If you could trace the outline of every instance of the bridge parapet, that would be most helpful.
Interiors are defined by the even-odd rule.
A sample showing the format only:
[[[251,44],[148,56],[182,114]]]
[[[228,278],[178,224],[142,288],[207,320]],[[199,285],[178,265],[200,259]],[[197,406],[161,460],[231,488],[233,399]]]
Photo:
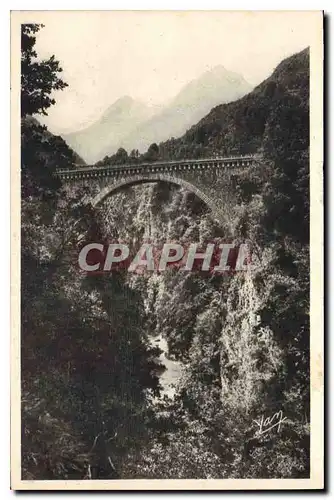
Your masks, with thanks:
[[[84,166],[73,169],[58,169],[55,174],[61,178],[66,180],[88,178],[107,177],[114,177],[120,174],[130,176],[143,174],[144,175],[152,173],[169,173],[177,171],[181,172],[189,170],[208,170],[212,168],[246,168],[251,166],[258,162],[258,157],[250,155],[248,156],[242,156],[215,158],[192,159],[173,161],[166,161],[147,163],[136,164],[114,165],[106,165],[97,167],[93,166]]]

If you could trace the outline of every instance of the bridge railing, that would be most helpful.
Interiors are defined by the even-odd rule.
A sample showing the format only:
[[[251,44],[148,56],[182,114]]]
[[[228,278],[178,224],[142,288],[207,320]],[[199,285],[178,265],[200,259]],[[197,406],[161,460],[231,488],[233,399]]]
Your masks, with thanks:
[[[75,166],[75,168],[57,169],[57,174],[61,175],[62,173],[66,174],[93,171],[97,172],[106,170],[123,170],[131,168],[140,168],[140,169],[156,167],[160,167],[172,165],[186,165],[190,164],[217,163],[221,162],[223,163],[236,162],[255,161],[259,159],[260,155],[246,155],[242,156],[217,157],[209,158],[190,159],[180,160],[173,160],[153,162],[137,163],[130,163],[114,165],[112,164],[99,166],[89,165],[85,165]]]

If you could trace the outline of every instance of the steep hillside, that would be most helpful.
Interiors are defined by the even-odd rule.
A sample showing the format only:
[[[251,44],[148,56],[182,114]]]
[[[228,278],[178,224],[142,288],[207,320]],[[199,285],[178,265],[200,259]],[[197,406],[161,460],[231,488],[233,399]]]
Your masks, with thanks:
[[[47,128],[46,126],[42,126],[38,120],[34,117],[30,116],[26,116],[22,121],[22,125],[23,133],[26,133],[28,130],[33,131],[38,134],[41,140],[45,145],[49,142],[53,145],[55,153],[59,154],[60,150],[63,154],[64,159],[66,162],[63,166],[64,168],[77,165],[85,165],[85,161],[77,153],[77,152],[70,148],[61,136],[52,134]],[[44,147],[43,152],[45,155],[47,152],[47,147]],[[52,151],[50,148],[50,160],[52,155]],[[58,168],[61,168],[62,164],[59,164]]]
[[[60,181],[53,176],[53,172],[58,168],[74,168],[85,163],[66,143],[60,136],[55,136],[48,130],[46,126],[42,126],[35,117],[25,116],[21,121],[21,196],[24,198],[34,195],[39,196],[45,199],[49,196],[54,197],[54,189],[59,189],[60,185]]]
[[[160,145],[160,156],[165,159],[201,156],[209,156],[213,154],[229,155],[253,153],[262,150],[268,131],[278,112],[284,108],[287,115],[286,119],[297,120],[304,113],[307,120],[309,60],[309,48],[286,59],[279,64],[271,76],[258,86],[251,92],[237,101],[217,106],[206,116],[184,134],[181,138],[167,141]]]

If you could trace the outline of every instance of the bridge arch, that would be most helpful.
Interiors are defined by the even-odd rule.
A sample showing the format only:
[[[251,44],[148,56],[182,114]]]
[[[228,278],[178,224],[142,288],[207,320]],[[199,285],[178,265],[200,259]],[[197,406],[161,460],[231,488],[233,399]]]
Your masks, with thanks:
[[[162,181],[183,187],[192,192],[208,206],[212,213],[212,216],[220,222],[222,219],[222,214],[215,202],[212,199],[204,190],[199,188],[193,183],[187,181],[179,177],[157,172],[156,174],[147,175],[143,174],[135,175],[127,177],[115,182],[112,182],[100,190],[98,194],[92,198],[91,203],[95,207],[102,203],[106,199],[114,193],[120,190],[124,187],[128,186]]]

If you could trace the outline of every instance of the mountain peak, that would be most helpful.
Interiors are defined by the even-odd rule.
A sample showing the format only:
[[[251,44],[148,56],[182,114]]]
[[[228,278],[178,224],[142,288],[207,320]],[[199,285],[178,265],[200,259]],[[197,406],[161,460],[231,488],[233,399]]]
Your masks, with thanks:
[[[205,157],[215,153],[223,155],[246,154],[251,154],[261,151],[264,140],[268,140],[271,133],[277,136],[288,126],[283,121],[291,107],[296,115],[302,117],[293,140],[284,134],[287,144],[297,143],[300,148],[307,147],[307,141],[299,143],[296,139],[301,130],[307,129],[304,125],[307,121],[309,106],[309,53],[307,49],[282,60],[271,75],[250,92],[234,102],[225,103],[215,107],[195,125],[181,137],[173,141],[166,141],[161,147],[165,158],[171,158],[175,159],[187,157],[191,158],[197,147]],[[237,89],[239,84],[231,84],[232,88]]]
[[[88,127],[79,131],[64,135],[65,141],[89,163],[93,163],[102,158],[105,154],[109,152],[109,148],[116,149],[119,147],[119,142],[134,129],[152,116],[152,110],[142,102],[134,100],[131,96],[126,95],[121,97],[108,107],[99,119]]]
[[[68,142],[87,162],[93,162],[113,153],[121,146],[128,150],[134,149],[145,150],[154,142],[159,143],[173,136],[178,137],[207,114],[212,108],[220,104],[236,100],[250,91],[251,87],[242,76],[229,71],[222,65],[217,65],[204,73],[198,78],[188,83],[165,109],[159,110],[149,107],[127,95],[120,97],[108,108],[97,122],[85,130],[67,137]]]
[[[180,106],[189,105],[196,105],[199,109],[204,105],[204,112],[202,112],[202,117],[213,107],[218,104],[233,101],[251,91],[251,85],[246,82],[242,75],[229,71],[222,65],[216,65],[202,74],[197,78],[188,83],[180,92],[174,100],[174,105]]]
[[[228,70],[222,65],[217,65],[207,70],[204,74],[224,74],[228,73]]]
[[[246,82],[243,76],[238,73],[231,71],[227,69],[222,65],[217,65],[209,69],[199,77],[199,80],[223,80],[225,79],[230,82]]]
[[[115,105],[128,105],[133,103],[134,101],[134,100],[131,96],[127,95],[124,95],[116,100],[112,106]]]
[[[119,98],[108,107],[103,114],[101,118],[102,119],[104,119],[110,115],[110,113],[119,112],[119,111],[128,110],[135,102],[133,98],[127,95],[126,95]]]

